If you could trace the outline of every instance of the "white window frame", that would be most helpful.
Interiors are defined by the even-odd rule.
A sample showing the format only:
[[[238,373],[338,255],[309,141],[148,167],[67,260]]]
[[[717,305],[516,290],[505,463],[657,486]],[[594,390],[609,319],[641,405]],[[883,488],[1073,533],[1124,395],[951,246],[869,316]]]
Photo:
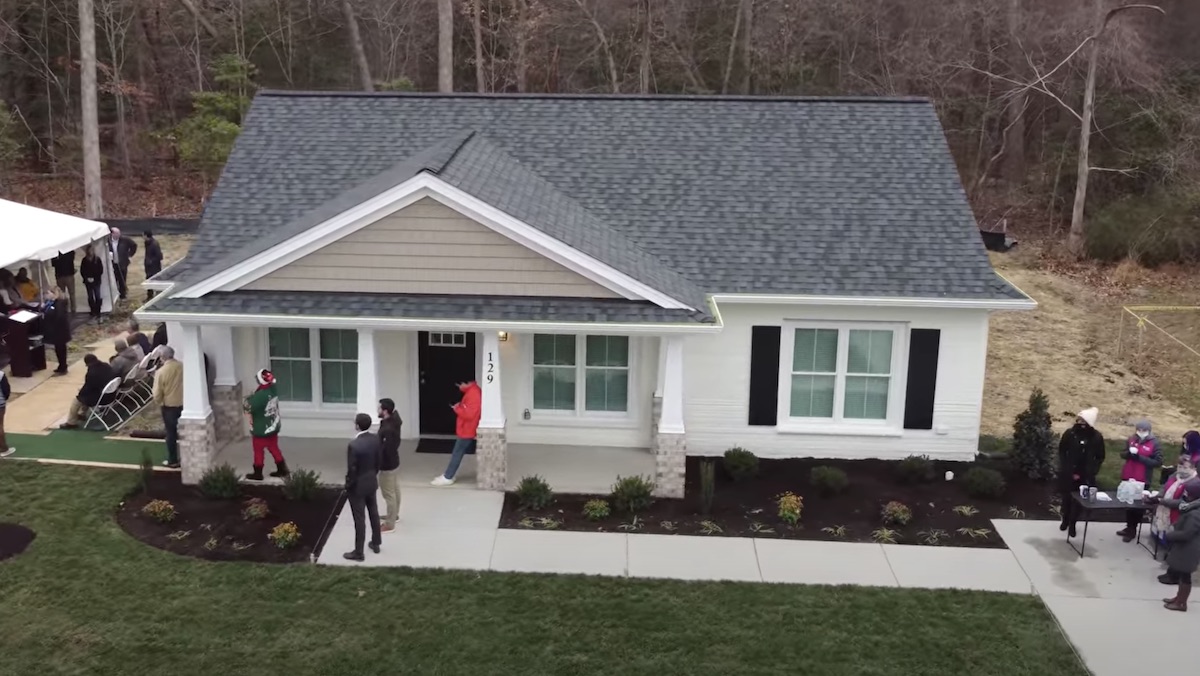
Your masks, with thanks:
[[[339,414],[356,411],[357,407],[356,403],[328,403],[322,401],[322,381],[320,347],[320,328],[308,328],[309,334],[310,356],[308,360],[310,364],[312,384],[312,397],[310,401],[280,401],[280,410],[284,412],[327,412]],[[269,329],[293,330],[300,327],[273,326],[265,328],[260,332],[260,349],[263,356],[263,363],[269,365],[271,358],[269,338]],[[349,360],[339,359],[330,359],[325,361],[344,363],[353,363]],[[328,329],[326,330],[352,331],[352,329]],[[302,361],[296,358],[291,361]]]
[[[530,419],[521,421],[527,424],[594,424],[604,426],[628,426],[637,423],[640,403],[640,351],[642,341],[633,336],[601,333],[575,334],[563,332],[546,331],[524,334],[524,351],[526,366],[526,404],[525,409],[529,411]],[[534,338],[536,334],[549,335],[571,335],[575,337],[576,360],[575,365],[576,373],[575,410],[534,409]],[[587,337],[625,337],[628,341],[628,366],[627,405],[625,411],[592,411],[586,409],[586,351]],[[596,368],[617,368],[613,367],[591,367]]]
[[[879,436],[901,436],[903,432],[903,418],[906,388],[909,326],[902,323],[807,321],[792,321],[783,323],[780,344],[780,358],[777,421],[777,431],[811,434],[833,434]],[[795,417],[791,415],[791,383],[795,332],[800,329],[832,329],[838,331],[838,339],[834,395],[833,418]],[[844,412],[850,330],[889,331],[893,333],[887,416],[881,420],[845,418]]]

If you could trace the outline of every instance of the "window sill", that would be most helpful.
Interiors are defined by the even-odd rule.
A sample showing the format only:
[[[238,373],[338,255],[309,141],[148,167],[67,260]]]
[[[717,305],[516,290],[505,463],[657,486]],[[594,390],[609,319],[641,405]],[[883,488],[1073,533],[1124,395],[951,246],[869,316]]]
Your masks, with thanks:
[[[784,423],[776,425],[776,431],[781,434],[790,434],[820,436],[871,437],[886,437],[899,438],[903,436],[904,430],[900,428],[889,426],[852,425],[843,424],[839,425],[816,425],[789,423]]]
[[[520,425],[529,426],[582,428],[595,427],[614,429],[637,429],[640,425],[640,421],[631,417],[580,416],[569,414],[559,414],[531,411],[531,418],[518,417],[517,421]]]

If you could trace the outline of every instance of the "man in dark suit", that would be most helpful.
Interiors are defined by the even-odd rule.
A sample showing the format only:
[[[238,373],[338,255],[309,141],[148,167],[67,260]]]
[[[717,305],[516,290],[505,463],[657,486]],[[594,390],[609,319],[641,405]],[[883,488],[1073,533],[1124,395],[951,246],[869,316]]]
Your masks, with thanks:
[[[369,546],[374,553],[380,553],[381,532],[376,493],[379,487],[378,476],[381,461],[382,449],[379,437],[369,432],[373,421],[369,415],[360,413],[355,416],[356,437],[350,441],[347,451],[347,473],[345,485],[355,527],[355,549],[344,554],[344,558],[354,561],[364,561],[365,518],[369,518],[372,536]]]
[[[123,236],[119,228],[112,228],[110,236],[110,251],[113,258],[114,273],[117,278],[120,299],[127,299],[127,277],[129,265],[138,248],[136,241],[129,237]]]
[[[87,370],[83,384],[76,397],[70,403],[66,422],[61,425],[61,429],[73,429],[78,427],[86,414],[101,401],[102,395],[106,386],[117,377],[111,366],[99,359],[93,354],[89,353],[83,357]]]
[[[144,232],[144,242],[145,246],[144,255],[144,264],[145,278],[148,279],[162,271],[163,255],[160,245],[154,237],[151,231],[148,230]],[[154,290],[147,290],[147,300],[154,298]]]
[[[68,308],[72,316],[76,313],[76,301],[75,278],[76,273],[75,260],[75,251],[71,250],[60,254],[51,261],[55,273],[56,283],[62,294],[65,303],[64,310]]]

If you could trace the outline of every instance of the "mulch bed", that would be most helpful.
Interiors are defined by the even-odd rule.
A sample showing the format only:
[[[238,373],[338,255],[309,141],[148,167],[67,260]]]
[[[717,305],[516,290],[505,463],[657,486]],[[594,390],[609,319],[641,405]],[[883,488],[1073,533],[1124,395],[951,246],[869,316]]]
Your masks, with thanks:
[[[735,483],[724,473],[718,458],[715,497],[710,515],[700,515],[699,458],[689,456],[684,500],[658,499],[635,519],[618,513],[594,522],[581,514],[585,501],[609,496],[556,494],[552,505],[539,511],[520,508],[514,493],[506,494],[500,527],[511,528],[755,537],[858,542],[875,542],[872,533],[884,525],[879,514],[884,503],[897,500],[910,507],[913,517],[907,526],[892,526],[897,544],[933,544],[954,546],[1006,548],[989,521],[994,518],[1058,519],[1051,507],[1058,502],[1053,483],[1044,484],[1007,476],[1007,491],[1003,500],[987,500],[967,497],[960,478],[976,463],[936,462],[936,482],[904,486],[896,479],[896,462],[873,460],[854,461],[811,459],[761,460],[759,477]],[[827,498],[819,496],[810,481],[811,468],[824,464],[845,470],[851,483],[845,494]],[[799,525],[792,527],[777,516],[776,497],[788,490],[803,497],[802,519]],[[969,516],[954,512],[956,506],[971,506],[978,512]],[[947,469],[954,472],[955,480],[947,483],[943,478]],[[973,535],[960,529],[974,529]]]
[[[146,492],[130,496],[119,507],[116,517],[121,527],[133,537],[154,547],[186,556],[215,561],[248,561],[270,563],[308,562],[324,543],[318,541],[336,518],[340,491],[322,488],[311,501],[294,501],[284,498],[281,487],[243,484],[240,498],[233,500],[214,500],[203,496],[195,486],[183,485],[180,474],[155,472]],[[301,539],[297,546],[284,550],[278,548],[267,536],[276,525],[291,521],[299,528]],[[156,499],[167,500],[175,507],[177,517],[169,523],[159,523],[140,511],[149,502]],[[242,507],[250,498],[261,498],[268,503],[269,513],[264,519],[249,521],[242,518]]]
[[[35,531],[17,524],[0,522],[0,561],[14,557],[24,552],[36,536]]]

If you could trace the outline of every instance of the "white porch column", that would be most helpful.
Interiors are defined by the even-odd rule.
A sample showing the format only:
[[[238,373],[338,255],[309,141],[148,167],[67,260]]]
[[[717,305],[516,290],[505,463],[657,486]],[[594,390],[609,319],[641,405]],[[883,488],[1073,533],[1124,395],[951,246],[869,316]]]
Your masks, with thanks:
[[[169,345],[175,350],[177,359],[182,360],[182,356],[185,352],[185,348],[183,342],[183,326],[180,322],[166,321],[167,331],[167,340]]]
[[[237,440],[245,437],[246,431],[242,402],[242,392],[232,327],[223,325],[206,325],[201,328],[201,351],[210,357],[215,372],[210,404],[213,411],[216,430],[217,440]],[[168,326],[168,338],[172,335]]]
[[[666,369],[667,347],[668,337],[658,337],[658,367],[656,385],[654,396],[661,399],[663,393]]]
[[[369,415],[373,422],[373,427],[377,425],[379,401],[377,354],[374,329],[358,329],[357,391],[356,402],[357,412]]]
[[[198,482],[205,471],[209,470],[217,451],[217,443],[214,416],[210,405],[204,365],[204,355],[201,344],[200,325],[190,323],[181,325],[180,331],[171,340],[180,346],[180,359],[183,365],[183,411],[179,424],[179,445],[184,483],[194,484]]]
[[[678,498],[684,497],[686,458],[686,439],[684,425],[684,400],[683,339],[680,335],[663,338],[662,391],[661,416],[658,422],[655,441],[655,493],[661,497]]]
[[[506,420],[504,416],[501,383],[501,366],[499,332],[495,331],[486,331],[479,334],[482,347],[481,373],[478,380],[481,390],[481,413],[480,424],[477,434],[476,462],[477,472],[477,487],[486,490],[505,490],[507,483],[507,469]]]

